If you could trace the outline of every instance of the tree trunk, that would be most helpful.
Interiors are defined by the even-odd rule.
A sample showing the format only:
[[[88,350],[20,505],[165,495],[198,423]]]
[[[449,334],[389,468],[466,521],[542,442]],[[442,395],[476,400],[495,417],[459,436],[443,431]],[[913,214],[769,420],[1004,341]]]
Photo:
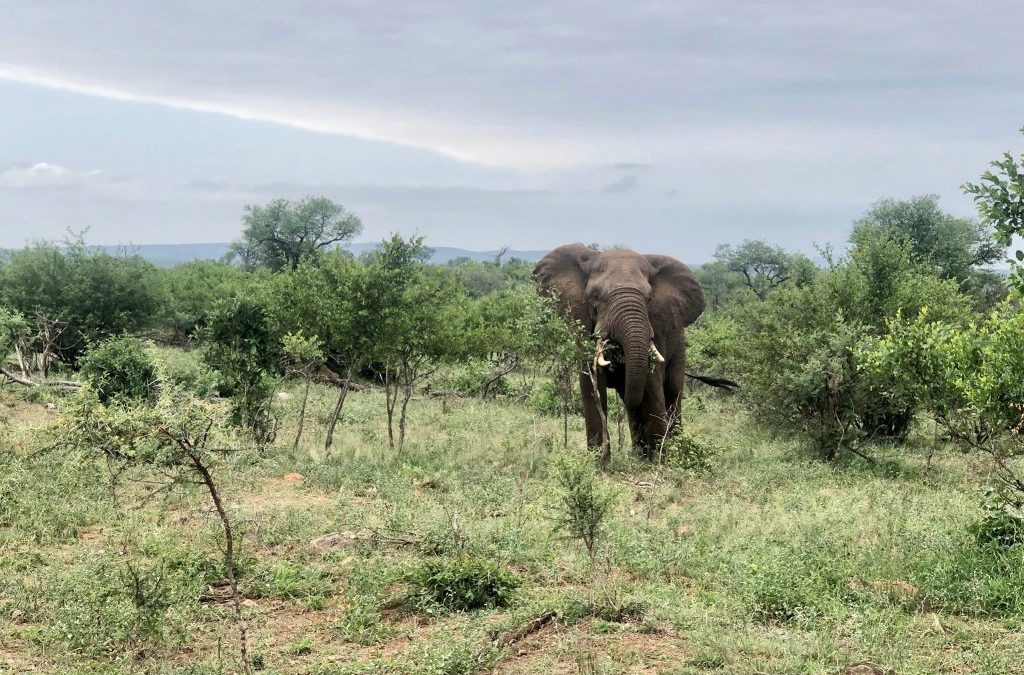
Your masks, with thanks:
[[[239,634],[240,650],[243,670],[246,675],[252,675],[252,669],[248,653],[247,636],[247,629],[243,614],[235,567],[234,550],[234,538],[230,520],[224,507],[212,476],[208,469],[197,453],[190,453],[190,458],[196,470],[200,475],[210,494],[221,522],[225,537],[225,564],[232,593],[232,597]]]
[[[403,391],[403,399],[400,412],[399,423],[398,455],[400,456],[404,447],[405,434],[406,430],[407,408],[413,392],[413,383],[410,381],[404,384]]]
[[[342,384],[335,407],[329,422],[325,444],[325,450],[329,455],[333,442],[334,432],[350,387],[352,376],[360,364],[354,363],[348,367],[345,380]]]
[[[601,441],[598,459],[599,464],[602,469],[606,469],[610,463],[611,455],[610,441],[607,416],[602,405],[601,394],[598,387],[597,368],[596,364],[590,363],[587,368],[587,373],[592,384],[591,393],[599,417],[601,430]]]
[[[29,367],[30,365],[25,357],[24,352],[20,344],[16,343],[14,347],[22,377],[28,380],[31,376]]]
[[[394,412],[398,396],[398,387],[393,374],[386,367],[384,375],[388,432],[389,448],[395,450],[394,425]]]
[[[298,420],[298,427],[296,437],[294,443],[294,449],[298,448],[304,428],[304,421],[307,405],[311,382],[308,372],[305,378],[305,387]]]

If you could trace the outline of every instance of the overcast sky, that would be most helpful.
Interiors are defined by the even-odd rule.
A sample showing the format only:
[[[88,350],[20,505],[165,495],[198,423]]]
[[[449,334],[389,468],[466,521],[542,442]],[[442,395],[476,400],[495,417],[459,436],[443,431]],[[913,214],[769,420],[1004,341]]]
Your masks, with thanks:
[[[878,198],[936,193],[948,211],[970,216],[973,206],[958,188],[1005,150],[1021,150],[1024,119],[1024,6],[1018,0],[780,1],[667,0],[656,2],[532,0],[498,3],[463,0],[268,2],[194,0],[190,2],[0,0],[0,247],[89,227],[90,243],[226,242],[238,236],[244,204],[317,193],[337,199],[364,219],[366,241],[394,232],[424,234],[430,244],[484,250],[508,243],[515,249],[540,249],[571,241],[623,244],[702,262],[719,243],[758,237],[809,252],[815,243],[843,243],[851,222]]]

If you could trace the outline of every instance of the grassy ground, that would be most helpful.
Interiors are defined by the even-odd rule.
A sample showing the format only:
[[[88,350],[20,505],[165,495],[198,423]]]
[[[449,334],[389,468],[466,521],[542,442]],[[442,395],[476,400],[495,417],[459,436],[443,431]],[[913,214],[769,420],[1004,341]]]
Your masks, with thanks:
[[[466,673],[492,669],[502,673],[834,673],[866,660],[898,673],[1024,673],[1024,546],[1001,554],[979,547],[966,529],[981,516],[977,500],[988,469],[981,459],[944,448],[926,469],[927,443],[876,452],[881,461],[825,465],[755,429],[731,400],[710,396],[687,399],[686,428],[699,447],[716,449],[708,470],[644,464],[620,450],[600,483],[617,497],[593,565],[582,544],[554,532],[560,490],[553,465],[563,454],[561,421],[503,401],[414,399],[407,446],[400,458],[387,448],[381,394],[353,393],[331,457],[321,450],[332,391],[316,387],[306,440],[292,451],[292,427],[285,424],[273,449],[236,453],[216,473],[242,537],[241,571],[254,665],[266,673]],[[0,672],[81,673],[236,673],[237,635],[223,587],[220,527],[198,485],[153,494],[160,476],[137,472],[120,475],[114,486],[104,461],[46,447],[46,429],[59,415],[42,400],[30,404],[5,390],[0,403]],[[420,570],[431,560],[494,560],[520,581],[508,607],[464,613],[407,601]],[[312,540],[338,531],[355,537],[330,550],[313,547]],[[521,638],[515,630],[552,611],[555,618]],[[286,420],[294,420],[297,396],[283,403]],[[580,423],[572,422],[571,445],[583,442]]]

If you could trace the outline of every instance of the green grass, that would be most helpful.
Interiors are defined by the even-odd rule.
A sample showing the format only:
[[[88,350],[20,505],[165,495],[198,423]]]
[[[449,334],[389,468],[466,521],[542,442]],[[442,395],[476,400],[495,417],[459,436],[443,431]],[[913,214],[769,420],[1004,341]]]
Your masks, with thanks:
[[[869,660],[899,673],[1024,673],[1024,548],[981,547],[968,529],[984,515],[979,505],[989,468],[982,458],[942,447],[928,470],[926,435],[904,448],[876,448],[877,464],[846,458],[831,466],[810,458],[797,443],[774,439],[754,427],[732,400],[709,395],[686,400],[686,458],[655,467],[616,447],[611,470],[596,479],[615,499],[591,561],[582,543],[557,528],[562,492],[556,467],[563,454],[561,419],[506,401],[453,400],[415,399],[411,405],[407,447],[399,459],[387,446],[383,395],[372,391],[351,394],[330,456],[322,448],[333,391],[315,386],[302,447],[291,449],[300,388],[289,385],[276,447],[235,453],[215,470],[241,541],[239,566],[254,661],[267,673],[468,673],[491,669],[501,672],[834,673],[847,663]],[[133,470],[113,480],[105,461],[50,447],[46,428],[57,414],[3,390],[0,401],[0,672],[87,673],[143,672],[193,674],[235,672],[236,638],[231,607],[223,597],[220,526],[198,485],[154,493],[161,476]],[[408,599],[445,596],[449,584],[482,608],[464,612]],[[551,610],[557,618],[506,650],[502,637]],[[325,552],[311,547],[311,540],[334,531],[354,534],[351,545]],[[516,583],[491,602],[488,584],[506,577]],[[571,420],[572,451],[582,450],[582,422]]]

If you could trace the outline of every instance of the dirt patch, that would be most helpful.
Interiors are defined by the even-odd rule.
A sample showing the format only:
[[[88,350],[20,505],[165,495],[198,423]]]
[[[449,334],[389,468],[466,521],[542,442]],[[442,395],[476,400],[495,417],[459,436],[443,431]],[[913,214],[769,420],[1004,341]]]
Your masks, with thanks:
[[[334,503],[334,497],[325,493],[301,488],[303,479],[301,474],[292,473],[267,479],[261,487],[255,491],[237,495],[236,503],[248,512],[258,513],[270,510],[285,508],[309,509],[326,507]]]
[[[603,662],[611,662],[623,669],[619,672],[642,674],[677,673],[679,668],[693,654],[674,632],[636,633],[623,626],[622,632],[608,633],[594,632],[598,622],[591,620],[572,627],[552,623],[513,646],[499,663],[494,672],[507,674],[524,673],[574,673]]]

